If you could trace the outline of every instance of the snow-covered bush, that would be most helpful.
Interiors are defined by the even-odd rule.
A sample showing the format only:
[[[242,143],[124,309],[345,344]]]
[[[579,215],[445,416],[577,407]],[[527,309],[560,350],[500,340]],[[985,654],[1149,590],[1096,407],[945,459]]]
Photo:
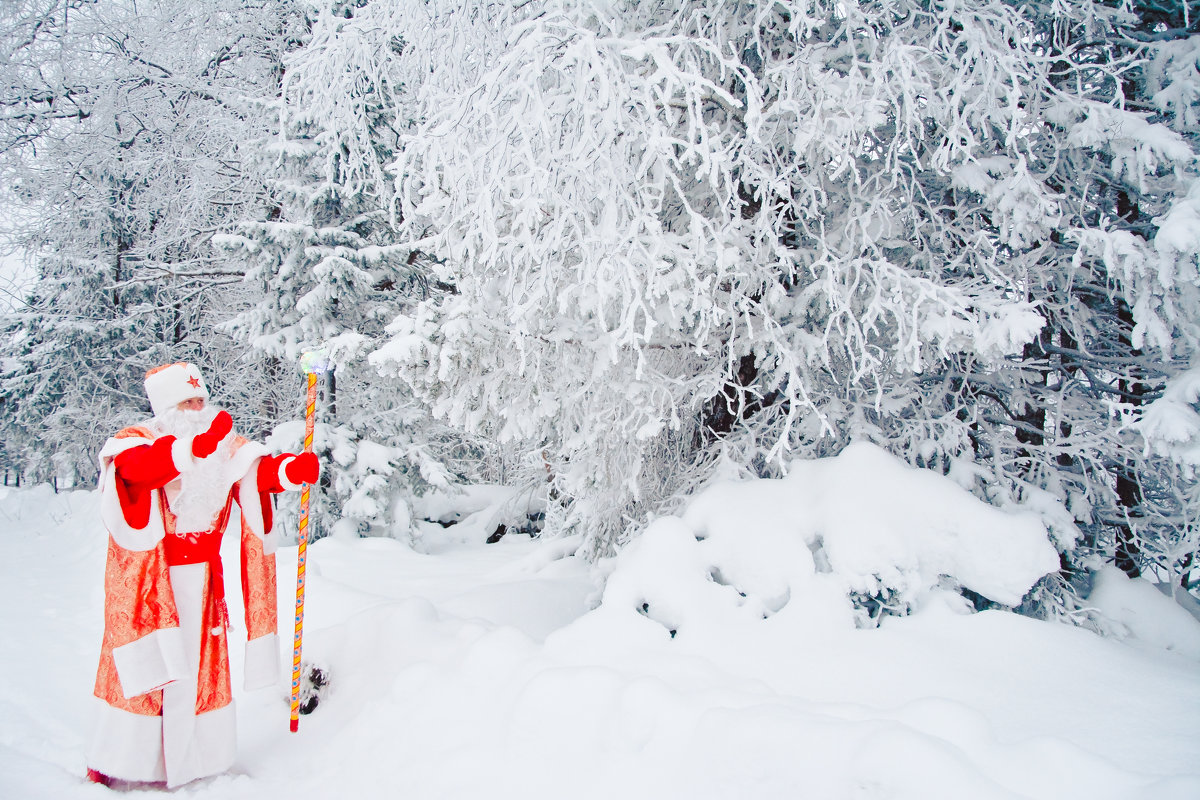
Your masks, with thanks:
[[[1009,607],[1017,606],[1040,578],[1058,569],[1058,555],[1036,515],[993,508],[943,477],[908,466],[876,446],[859,441],[834,458],[795,462],[783,479],[722,479],[700,491],[679,515],[660,516],[612,561],[603,599],[605,613],[630,615],[635,612],[663,626],[659,633],[700,642],[733,629],[794,634],[808,627],[875,626],[884,615],[902,615],[931,602],[947,603],[963,612],[971,609],[959,592]]]

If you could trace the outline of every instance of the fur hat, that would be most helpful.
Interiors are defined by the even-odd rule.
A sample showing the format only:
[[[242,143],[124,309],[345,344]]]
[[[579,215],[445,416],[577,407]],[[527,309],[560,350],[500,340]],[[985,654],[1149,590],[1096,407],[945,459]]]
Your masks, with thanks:
[[[153,414],[157,416],[176,407],[179,402],[195,398],[208,399],[209,393],[198,368],[190,363],[179,362],[157,367],[147,372],[145,382],[145,390],[151,404]]]

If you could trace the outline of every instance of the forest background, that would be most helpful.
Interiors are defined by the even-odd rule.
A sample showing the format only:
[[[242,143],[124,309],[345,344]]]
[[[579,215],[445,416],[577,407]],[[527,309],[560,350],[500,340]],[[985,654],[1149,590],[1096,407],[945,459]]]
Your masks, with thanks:
[[[496,523],[549,536],[580,534],[585,555],[606,556],[715,475],[781,477],[793,459],[835,455],[853,440],[871,441],[915,466],[941,473],[997,507],[1036,511],[1050,532],[1062,564],[1025,598],[1025,612],[1095,625],[1085,599],[1092,576],[1105,562],[1187,592],[1200,585],[1200,358],[1200,4],[1183,0],[726,1],[10,0],[0,10],[0,164],[5,242],[28,266],[0,321],[0,459],[6,481],[88,485],[104,438],[149,413],[140,385],[147,367],[180,359],[198,363],[244,433],[295,448],[301,400],[300,354],[321,346],[337,366],[324,383],[317,443],[327,465],[318,531],[408,538],[416,496],[483,481],[517,488]],[[875,604],[899,589],[882,582]]]

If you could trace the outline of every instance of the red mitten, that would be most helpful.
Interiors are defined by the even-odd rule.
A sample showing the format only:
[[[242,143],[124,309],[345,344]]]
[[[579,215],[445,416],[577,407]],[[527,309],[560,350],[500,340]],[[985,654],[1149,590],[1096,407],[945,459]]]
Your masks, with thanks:
[[[232,429],[232,420],[228,412],[220,410],[207,431],[194,437],[192,443],[192,454],[197,458],[205,458],[215,452],[219,443]]]
[[[310,452],[305,452],[296,456],[285,468],[285,474],[288,480],[295,484],[315,484],[319,476],[319,461],[316,455]]]

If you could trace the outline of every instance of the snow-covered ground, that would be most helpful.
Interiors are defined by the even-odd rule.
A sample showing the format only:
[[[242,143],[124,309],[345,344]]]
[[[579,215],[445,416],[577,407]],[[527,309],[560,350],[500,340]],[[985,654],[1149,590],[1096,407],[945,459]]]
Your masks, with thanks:
[[[680,516],[661,519],[619,557],[595,570],[571,555],[575,543],[511,535],[493,545],[430,525],[414,547],[397,541],[323,539],[310,548],[304,654],[330,672],[331,682],[317,709],[289,733],[286,675],[275,692],[238,693],[241,648],[233,648],[240,756],[234,772],[178,788],[179,797],[269,800],[299,798],[654,798],[979,799],[995,798],[1196,800],[1200,795],[1200,623],[1149,585],[1106,573],[1094,597],[1131,635],[1121,640],[997,611],[970,613],[943,575],[991,596],[1012,593],[1046,567],[1044,533],[1027,518],[982,507],[944,479],[901,469],[864,448],[826,463],[800,466],[786,481],[726,481],[705,492]],[[0,798],[103,798],[111,791],[83,781],[84,753],[101,628],[104,540],[91,491],[54,494],[45,486],[0,492],[0,605]],[[915,613],[857,628],[846,595],[885,585]],[[280,552],[281,637],[290,663],[290,623],[296,549]],[[236,568],[229,574],[231,617],[239,619]]]

